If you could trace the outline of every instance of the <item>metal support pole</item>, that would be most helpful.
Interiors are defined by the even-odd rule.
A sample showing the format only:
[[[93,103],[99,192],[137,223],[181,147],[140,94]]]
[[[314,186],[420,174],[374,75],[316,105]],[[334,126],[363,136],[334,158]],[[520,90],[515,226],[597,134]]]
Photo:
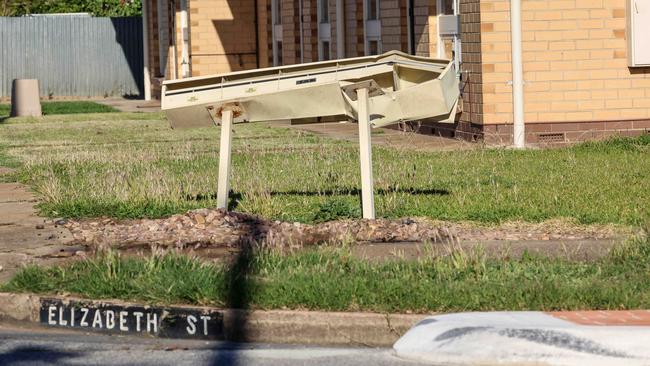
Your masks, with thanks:
[[[143,48],[143,66],[144,88],[144,100],[151,100],[151,76],[149,70],[149,31],[148,27],[149,13],[149,1],[143,1],[142,6]]]
[[[191,76],[190,63],[190,45],[189,47],[190,36],[189,31],[190,33],[188,14],[188,0],[181,0],[180,22],[181,24],[182,46],[181,51],[182,60],[181,64],[182,78],[187,78]]]
[[[359,133],[360,155],[361,176],[362,196],[362,210],[364,219],[375,219],[375,214],[373,184],[372,159],[371,134],[371,128],[369,114],[369,91],[367,88],[357,89],[358,109],[358,123]]]
[[[515,148],[525,148],[525,125],[523,79],[522,52],[521,4],[521,0],[511,0],[510,4],[511,32],[512,81],[513,115],[513,144]]]
[[[217,198],[217,208],[227,209],[228,205],[229,183],[229,179],[231,167],[231,154],[232,132],[232,128],[233,112],[230,110],[223,110],[221,118],[220,147],[219,148],[219,168],[218,175]]]

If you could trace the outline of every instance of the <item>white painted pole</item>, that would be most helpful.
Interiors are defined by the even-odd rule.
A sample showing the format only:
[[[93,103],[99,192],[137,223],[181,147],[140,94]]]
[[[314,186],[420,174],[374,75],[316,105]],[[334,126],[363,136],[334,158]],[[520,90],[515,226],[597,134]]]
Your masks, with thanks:
[[[149,0],[143,0],[142,3],[142,18],[143,50],[143,72],[144,80],[143,84],[144,90],[144,100],[151,100],[151,82],[149,68],[149,53],[148,55],[149,47],[149,42],[148,38],[149,36],[148,25],[149,13],[148,15],[149,4]]]
[[[181,0],[181,7],[180,16],[181,30],[182,40],[181,55],[182,59],[181,64],[181,69],[182,77],[186,78],[190,77],[190,67],[189,44],[189,36],[190,28],[189,30],[188,9],[188,0]]]
[[[229,183],[229,179],[231,167],[231,158],[232,128],[233,112],[230,110],[223,110],[221,118],[220,145],[219,150],[219,168],[218,175],[217,198],[217,208],[222,208],[227,209],[228,205]]]
[[[337,58],[341,59],[345,58],[345,17],[344,0],[336,0],[336,23],[337,34],[336,38],[337,44]]]
[[[362,210],[364,219],[375,219],[375,214],[373,184],[372,159],[371,134],[371,128],[369,114],[369,91],[367,88],[357,89],[358,109],[358,123],[359,133],[360,155],[362,195]]]
[[[515,148],[525,148],[524,100],[523,83],[522,48],[521,42],[522,38],[521,21],[521,0],[511,0],[510,5],[511,17],[511,35],[512,65],[512,88],[513,110],[513,143]]]
[[[460,64],[462,55],[461,51],[460,34],[456,34],[453,39],[454,57],[454,64],[457,75],[460,75]],[[453,12],[455,16],[460,17],[460,0],[453,0]],[[460,32],[460,28],[458,31]]]

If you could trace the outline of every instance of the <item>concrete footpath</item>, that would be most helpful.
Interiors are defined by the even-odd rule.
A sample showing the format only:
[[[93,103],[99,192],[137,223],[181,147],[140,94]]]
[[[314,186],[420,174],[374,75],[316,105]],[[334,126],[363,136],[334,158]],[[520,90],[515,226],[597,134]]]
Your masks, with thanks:
[[[544,313],[540,312],[483,312],[448,314],[429,317],[421,321],[404,335],[394,346],[397,356],[416,361],[438,364],[469,365],[528,365],[615,366],[650,365],[650,310],[634,311],[589,311]]]
[[[52,221],[38,216],[34,206],[38,203],[33,194],[27,190],[25,186],[17,183],[0,183],[0,283],[6,281],[18,270],[23,266],[29,264],[52,265],[63,263],[81,249],[70,245],[72,237],[68,230],[60,226],[55,225]]]

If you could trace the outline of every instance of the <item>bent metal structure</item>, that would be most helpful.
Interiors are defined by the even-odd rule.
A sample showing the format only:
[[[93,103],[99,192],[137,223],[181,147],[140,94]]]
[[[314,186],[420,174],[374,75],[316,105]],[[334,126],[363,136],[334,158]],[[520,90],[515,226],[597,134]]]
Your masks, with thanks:
[[[363,214],[364,218],[375,218],[374,207],[370,131],[370,127],[380,127],[404,121],[427,119],[453,123],[458,102],[459,89],[453,62],[408,55],[395,50],[381,55],[284,66],[210,76],[165,81],[162,90],[162,106],[173,128],[205,127],[222,124],[221,137],[217,205],[222,208],[227,207],[230,165],[232,123],[269,121],[286,119],[316,121],[350,119],[358,122],[359,128]]]

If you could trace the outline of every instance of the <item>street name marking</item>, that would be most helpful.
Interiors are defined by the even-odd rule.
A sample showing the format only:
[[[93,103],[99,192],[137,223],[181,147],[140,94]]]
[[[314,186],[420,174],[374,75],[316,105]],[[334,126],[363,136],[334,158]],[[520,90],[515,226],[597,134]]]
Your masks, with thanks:
[[[72,300],[64,301],[57,299],[41,299],[40,314],[40,323],[47,326],[79,329],[111,333],[145,334],[152,336],[170,338],[223,339],[223,314],[216,311],[203,311],[198,309],[131,306],[124,306],[106,303],[96,303]]]

